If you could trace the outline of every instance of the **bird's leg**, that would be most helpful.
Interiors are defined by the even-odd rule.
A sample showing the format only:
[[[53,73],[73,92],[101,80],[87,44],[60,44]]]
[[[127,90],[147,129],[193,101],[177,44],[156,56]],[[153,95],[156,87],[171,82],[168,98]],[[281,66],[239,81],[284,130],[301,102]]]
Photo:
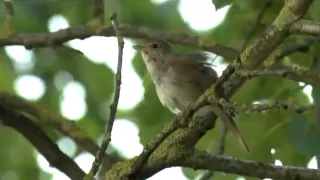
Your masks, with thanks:
[[[235,117],[235,116],[237,113],[237,112],[235,108],[233,103],[228,100],[224,98],[220,98],[218,101],[219,104],[224,111],[230,115],[230,116]]]

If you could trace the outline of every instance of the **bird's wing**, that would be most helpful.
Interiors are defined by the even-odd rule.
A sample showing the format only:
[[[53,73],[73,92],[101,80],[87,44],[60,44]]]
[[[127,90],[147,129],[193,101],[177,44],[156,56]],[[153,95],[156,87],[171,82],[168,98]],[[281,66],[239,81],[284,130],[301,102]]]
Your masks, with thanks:
[[[179,81],[197,83],[202,92],[212,85],[217,79],[217,74],[210,63],[208,62],[209,58],[206,54],[196,52],[198,53],[192,53],[184,55],[179,55],[173,60],[175,61],[171,63],[173,71],[177,74],[177,80]]]

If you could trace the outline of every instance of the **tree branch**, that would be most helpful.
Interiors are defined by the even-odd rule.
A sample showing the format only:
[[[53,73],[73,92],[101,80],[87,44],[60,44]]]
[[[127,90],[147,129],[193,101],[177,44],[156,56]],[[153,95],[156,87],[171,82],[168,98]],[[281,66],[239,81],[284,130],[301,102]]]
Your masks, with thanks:
[[[52,127],[63,134],[73,139],[77,145],[94,155],[98,152],[99,148],[94,141],[83,132],[74,122],[48,112],[43,111],[34,104],[27,101],[19,97],[9,93],[5,92],[0,92],[0,105],[18,111],[25,113],[34,117],[36,117],[32,119],[38,124]],[[103,162],[106,168],[110,168],[116,162],[121,159],[117,156],[111,156],[107,155],[107,157]]]
[[[291,25],[290,30],[291,33],[304,34],[312,35],[316,36],[320,36],[320,21],[316,21],[306,20],[303,19],[296,22]]]
[[[116,19],[116,14],[114,13],[110,18],[110,19],[112,23],[117,37],[118,43],[118,61],[117,70],[115,78],[116,85],[115,87],[115,91],[112,104],[110,106],[110,112],[104,136],[102,142],[101,146],[97,154],[94,162],[90,171],[89,176],[93,177],[96,173],[98,170],[106,150],[111,140],[111,133],[117,110],[118,103],[120,95],[121,78],[122,62],[123,50],[124,46],[124,42],[123,38],[122,38],[118,28],[118,23]]]
[[[293,103],[283,102],[276,101],[274,102],[269,102],[257,104],[245,104],[238,108],[237,111],[240,113],[244,112],[249,113],[257,112],[261,112],[273,110],[292,110],[296,112],[297,113],[302,113],[306,111],[311,110],[315,108],[315,105],[313,104],[304,106],[300,106]]]
[[[62,152],[60,150],[58,146],[42,131],[40,127],[33,123],[33,121],[26,116],[20,113],[18,109],[13,109],[9,107],[4,106],[4,104],[0,104],[0,117],[2,121],[5,125],[9,126],[17,131],[23,135],[48,161],[50,165],[55,167],[64,173],[73,180],[78,180],[84,178],[85,174],[77,164],[70,158]]]
[[[307,38],[303,44],[298,44],[292,45],[283,49],[280,54],[275,57],[275,63],[279,62],[281,60],[285,57],[297,52],[300,52],[305,53],[309,51],[312,46],[318,39],[316,38]]]
[[[50,33],[49,32],[37,33],[18,33],[13,36],[6,38],[0,40],[0,46],[11,45],[22,45],[29,49],[37,47],[42,47],[60,45],[70,40],[77,39],[84,39],[93,36],[115,36],[114,30],[112,26],[108,26],[104,27],[97,31],[89,26],[85,25],[79,25],[81,26],[76,26]],[[213,41],[214,40],[209,41],[200,37],[188,35],[188,34],[170,32],[152,29],[144,27],[138,27],[121,24],[119,26],[119,31],[123,37],[140,38],[152,40],[151,39],[163,38],[162,39],[172,43],[176,43],[184,45],[191,47],[195,47],[207,51],[212,52],[225,58],[230,60],[238,55],[238,51],[234,49],[217,43]]]
[[[255,177],[263,179],[264,178],[280,179],[293,180],[298,179],[309,180],[313,180],[320,179],[320,171],[318,170],[299,167],[282,166],[278,166],[269,164],[261,163],[263,162],[250,161],[242,160],[234,158],[222,156],[214,156],[204,152],[194,152],[193,154],[179,162],[182,166],[191,168],[196,169],[208,169],[221,172],[229,173],[233,173],[245,176]]]
[[[150,161],[138,172],[137,176],[141,179],[145,179],[155,173],[160,171],[166,167],[182,166],[194,169],[203,169],[218,172],[231,173],[246,176],[252,177],[256,177],[262,179],[266,178],[279,179],[294,180],[298,179],[309,180],[316,180],[320,179],[320,171],[316,169],[310,169],[302,167],[284,166],[278,166],[261,162],[247,160],[243,160],[231,157],[225,156],[218,156],[212,155],[208,153],[186,148],[169,149],[169,153],[158,158],[157,161]],[[106,174],[109,175],[115,175],[121,172],[121,168],[125,164],[121,163],[117,164],[115,169],[118,170],[112,174]],[[105,180],[115,179],[111,176],[106,176]]]
[[[238,73],[248,78],[248,79],[265,76],[278,76],[291,79],[292,80],[299,82],[303,82],[309,84],[316,85],[320,85],[320,73],[316,71],[313,71],[308,68],[296,65],[290,66],[290,67],[282,65],[278,64],[280,65],[270,67],[262,70],[252,71],[253,72],[243,71],[239,71]]]

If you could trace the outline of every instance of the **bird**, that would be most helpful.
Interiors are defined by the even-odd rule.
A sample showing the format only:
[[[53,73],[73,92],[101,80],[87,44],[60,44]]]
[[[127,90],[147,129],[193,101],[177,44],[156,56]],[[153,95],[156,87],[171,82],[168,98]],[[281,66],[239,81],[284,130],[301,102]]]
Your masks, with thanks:
[[[218,77],[217,72],[212,67],[208,60],[210,59],[207,54],[200,52],[194,52],[186,54],[177,53],[173,51],[171,46],[168,42],[161,40],[156,40],[132,46],[133,48],[141,52],[141,55],[148,72],[150,75],[156,90],[157,95],[162,105],[167,108],[173,113],[177,115],[181,113],[185,109],[186,109],[190,102],[194,102],[211,86],[217,81]],[[231,115],[224,110],[221,106],[213,105],[212,110],[222,121],[227,129],[229,129],[236,137],[238,142],[248,151],[250,151]]]

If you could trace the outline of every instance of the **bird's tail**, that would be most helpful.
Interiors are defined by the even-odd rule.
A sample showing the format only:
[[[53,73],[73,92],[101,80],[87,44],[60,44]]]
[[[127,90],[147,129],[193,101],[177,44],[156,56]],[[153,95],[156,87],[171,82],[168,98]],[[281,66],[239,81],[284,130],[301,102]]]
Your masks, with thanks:
[[[233,119],[232,115],[222,109],[222,107],[216,106],[212,106],[212,109],[215,114],[222,120],[226,128],[232,132],[236,137],[238,142],[249,152],[249,149],[247,144],[246,143],[239,130],[237,127],[237,126]]]

